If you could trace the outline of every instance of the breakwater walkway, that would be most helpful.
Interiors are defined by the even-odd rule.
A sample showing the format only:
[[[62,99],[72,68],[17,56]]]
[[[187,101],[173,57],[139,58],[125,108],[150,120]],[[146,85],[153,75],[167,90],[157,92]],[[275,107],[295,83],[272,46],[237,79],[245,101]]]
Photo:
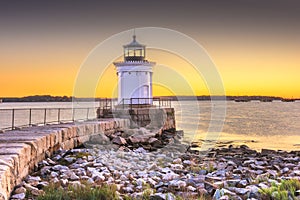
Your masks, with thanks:
[[[15,186],[21,183],[22,179],[35,169],[38,163],[47,157],[50,157],[56,150],[61,149],[69,150],[81,145],[89,140],[92,135],[99,134],[109,134],[114,133],[129,127],[130,123],[128,119],[104,119],[100,120],[96,120],[83,122],[70,123],[53,125],[30,127],[19,130],[10,131],[0,134],[0,200],[7,200]]]

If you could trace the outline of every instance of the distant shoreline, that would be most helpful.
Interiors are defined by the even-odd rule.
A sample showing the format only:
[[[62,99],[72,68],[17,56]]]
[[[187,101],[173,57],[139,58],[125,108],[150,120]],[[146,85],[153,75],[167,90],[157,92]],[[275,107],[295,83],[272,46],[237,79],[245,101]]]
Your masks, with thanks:
[[[297,101],[295,100],[300,100],[300,98],[288,98],[269,96],[212,96],[205,95],[201,96],[159,96],[154,98],[167,98],[173,101],[196,101],[194,100],[201,101],[219,100],[236,101],[245,101],[243,102],[252,101],[260,101],[264,102],[271,101],[279,101],[292,100]],[[18,97],[6,97],[0,98],[1,102],[55,102],[72,102],[73,100],[78,101],[86,102],[93,101],[114,100],[116,99],[114,98],[80,98],[64,96],[39,95],[34,95],[36,96]]]

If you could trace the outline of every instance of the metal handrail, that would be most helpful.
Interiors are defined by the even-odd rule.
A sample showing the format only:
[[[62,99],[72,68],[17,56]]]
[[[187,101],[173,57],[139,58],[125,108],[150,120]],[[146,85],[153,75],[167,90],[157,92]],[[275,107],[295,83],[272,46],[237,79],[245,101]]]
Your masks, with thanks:
[[[123,98],[119,103],[120,106],[121,104],[124,110],[125,106],[129,106],[130,109],[134,108],[132,107],[134,106],[138,108],[142,107],[145,105],[155,105],[154,102],[158,102],[158,106],[159,108],[163,108],[167,107],[171,108],[171,104],[172,100],[169,98]]]
[[[96,111],[94,116],[90,114],[90,110],[95,110],[98,108],[94,107],[80,107],[76,108],[16,108],[10,109],[6,108],[0,109],[0,131],[11,130],[17,129],[18,128],[34,126],[42,125],[68,122],[72,122],[86,120],[96,119]],[[4,119],[1,112],[5,112],[6,115],[8,111],[9,113],[7,114],[11,115],[11,125],[7,127],[3,126],[1,126],[1,119]],[[16,120],[16,114],[25,114],[25,117],[22,118],[22,123],[21,123],[17,125]],[[37,116],[41,119],[36,122],[33,121],[34,114],[34,111],[39,111],[44,113]],[[63,118],[63,113],[61,112],[66,110],[69,111],[68,117],[67,118]],[[51,117],[47,116],[48,114],[49,113],[54,111],[58,113]],[[77,112],[82,109],[80,117],[76,117],[76,110]],[[26,113],[28,113],[27,117]]]

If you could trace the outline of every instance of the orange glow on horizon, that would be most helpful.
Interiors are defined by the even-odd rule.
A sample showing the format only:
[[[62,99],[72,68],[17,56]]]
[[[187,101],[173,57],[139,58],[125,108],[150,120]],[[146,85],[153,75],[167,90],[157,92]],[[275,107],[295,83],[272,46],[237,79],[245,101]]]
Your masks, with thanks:
[[[226,95],[231,96],[241,95],[277,96],[287,98],[300,98],[300,78],[299,80],[300,69],[299,65],[300,60],[295,49],[291,49],[284,54],[277,48],[272,47],[261,49],[255,49],[255,46],[249,48],[238,53],[237,49],[210,45],[207,50],[217,67],[224,84]],[[32,50],[24,55],[12,55],[1,61],[0,88],[0,97],[20,97],[34,95],[73,96],[73,89],[77,74],[84,59],[84,52],[75,50],[67,56],[62,53],[55,59],[49,55],[51,51],[37,54]],[[162,51],[148,49],[147,54],[147,60],[158,62],[154,69],[154,81],[153,92],[154,96],[183,95],[209,95],[209,92],[201,75],[197,74],[191,65],[178,56]],[[95,86],[95,97],[112,97],[117,95],[117,79],[116,72],[112,64],[106,70],[104,76],[100,78],[98,86]]]

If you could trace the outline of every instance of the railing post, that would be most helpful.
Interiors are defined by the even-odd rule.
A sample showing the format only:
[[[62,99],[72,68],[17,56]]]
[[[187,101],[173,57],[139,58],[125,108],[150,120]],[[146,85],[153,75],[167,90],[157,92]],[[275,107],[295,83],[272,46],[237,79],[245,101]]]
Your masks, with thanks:
[[[32,125],[31,121],[32,115],[32,109],[30,107],[29,112],[29,126],[31,126]]]
[[[44,112],[44,125],[46,125],[46,119],[47,121],[46,117],[47,113],[47,109],[45,107]]]
[[[87,108],[87,118],[86,118],[88,121],[89,117],[89,108]]]
[[[14,117],[15,113],[15,109],[12,109],[12,128],[11,126],[12,130],[15,128],[14,125],[14,120],[15,122]]]
[[[60,123],[60,108],[58,108],[58,123]]]
[[[72,120],[74,123],[75,119],[75,108],[73,108],[72,111]]]

